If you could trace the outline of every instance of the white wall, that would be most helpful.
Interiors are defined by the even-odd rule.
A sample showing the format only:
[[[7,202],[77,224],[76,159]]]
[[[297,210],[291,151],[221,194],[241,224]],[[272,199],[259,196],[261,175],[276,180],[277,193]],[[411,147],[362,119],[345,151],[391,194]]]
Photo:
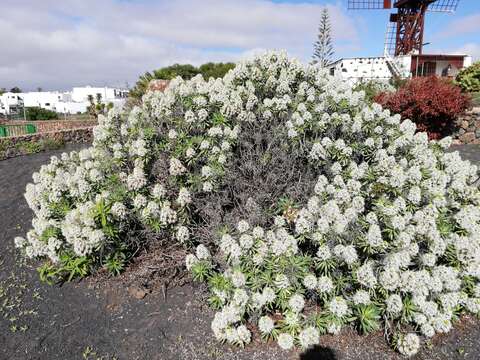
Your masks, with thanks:
[[[330,65],[330,70],[332,74],[332,68],[334,75],[340,76],[346,79],[353,84],[363,80],[371,80],[388,81],[393,77],[392,72],[389,66],[388,61],[394,62],[397,69],[402,75],[402,77],[410,77],[410,72],[411,56],[402,56],[397,58],[374,57],[342,59]]]
[[[98,93],[101,95],[103,101],[111,101],[115,99],[121,98],[125,98],[128,92],[124,89],[120,89],[104,87],[93,87],[88,86],[84,87],[74,87],[71,94],[72,101],[82,102],[83,101],[88,101],[88,96],[91,95],[96,99]]]
[[[84,113],[87,111],[87,107],[90,105],[89,102],[77,102],[68,101],[64,102],[60,102],[56,104],[56,111],[62,113],[71,114]]]
[[[411,69],[412,57],[409,55],[401,55],[403,56],[398,56],[394,58],[399,67],[402,71],[403,75],[403,77],[407,78],[411,76]]]
[[[464,67],[468,67],[472,65],[473,64],[473,60],[471,56],[466,56],[464,59]]]
[[[56,110],[56,103],[63,101],[63,93],[57,92],[29,92],[27,93],[21,93],[22,98],[24,99],[24,103],[26,107],[39,107],[50,110]]]
[[[376,79],[381,80],[387,80],[393,77],[384,57],[375,57],[373,58],[362,58],[342,59],[331,65],[330,70],[333,70],[334,75],[340,76],[344,78],[349,79],[354,83],[363,79],[368,80]]]

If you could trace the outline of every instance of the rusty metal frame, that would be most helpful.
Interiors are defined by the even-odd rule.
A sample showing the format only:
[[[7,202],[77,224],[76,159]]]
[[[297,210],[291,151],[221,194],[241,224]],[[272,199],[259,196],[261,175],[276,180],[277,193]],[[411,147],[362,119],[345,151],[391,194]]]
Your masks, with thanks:
[[[396,37],[395,56],[402,55],[406,55],[416,51],[420,54],[422,53],[424,28],[425,14],[429,4],[432,1],[422,1],[420,2],[416,2],[406,3],[405,5],[398,8],[398,13],[396,17],[397,28]]]
[[[363,9],[388,9],[393,7],[398,9],[398,13],[392,14],[389,21],[396,24],[395,39],[395,49],[394,56],[405,55],[415,53],[422,54],[424,37],[425,15],[427,11],[448,12],[452,12],[456,10],[459,0],[348,0],[348,8],[360,10]],[[388,44],[388,33],[387,38],[386,47]]]

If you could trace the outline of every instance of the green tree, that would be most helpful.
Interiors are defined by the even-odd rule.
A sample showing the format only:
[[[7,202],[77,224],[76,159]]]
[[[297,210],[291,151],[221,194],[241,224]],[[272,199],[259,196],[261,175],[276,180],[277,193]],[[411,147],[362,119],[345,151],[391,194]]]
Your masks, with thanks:
[[[216,63],[210,62],[205,64],[204,64],[199,67],[199,72],[201,73],[205,80],[208,80],[210,77],[215,78],[220,78],[224,76],[227,72],[235,67],[235,63]]]
[[[188,64],[174,64],[174,65],[162,68],[154,71],[154,78],[157,79],[169,80],[179,76],[184,79],[188,80],[192,78],[200,72],[195,66]]]
[[[139,99],[145,94],[149,84],[151,80],[155,79],[154,75],[149,72],[147,72],[142,75],[140,75],[140,76],[134,87],[129,91],[129,96],[132,98]]]
[[[6,92],[6,88],[0,88],[0,97],[2,95]]]
[[[10,92],[15,93],[20,93],[23,91],[18,87],[16,86],[12,88],[11,87]]]
[[[140,76],[134,87],[129,91],[130,98],[134,99],[137,101],[145,94],[151,81],[156,79],[169,80],[179,76],[186,80],[190,79],[200,73],[207,81],[210,77],[217,78],[222,77],[231,69],[235,67],[235,63],[217,63],[209,62],[198,67],[188,64],[176,64],[155,70],[152,72],[146,72]]]
[[[317,39],[314,44],[314,51],[312,63],[314,64],[318,64],[322,67],[327,66],[331,61],[334,54],[331,26],[329,13],[327,8],[323,8],[320,23],[319,25]]]
[[[87,108],[87,112],[93,117],[97,118],[101,114],[106,115],[107,112],[112,108],[113,108],[113,103],[109,102],[110,103],[106,104],[102,101],[102,95],[98,92],[95,97],[93,95],[89,94],[87,98],[90,104]]]

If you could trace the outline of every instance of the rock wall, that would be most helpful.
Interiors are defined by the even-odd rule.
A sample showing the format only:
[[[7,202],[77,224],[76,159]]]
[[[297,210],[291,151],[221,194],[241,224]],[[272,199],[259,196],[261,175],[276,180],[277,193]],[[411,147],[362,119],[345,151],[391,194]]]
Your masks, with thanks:
[[[20,136],[0,138],[0,160],[2,160],[13,157],[29,154],[60,147],[67,143],[91,143],[93,140],[93,126],[80,128],[40,133]]]
[[[163,92],[168,86],[170,82],[170,80],[169,80],[153,79],[155,80],[151,80],[148,86],[148,91],[159,91]]]
[[[46,120],[30,121],[16,120],[4,121],[0,120],[0,124],[13,125],[21,125],[32,124],[36,126],[38,132],[42,133],[45,132],[49,132],[70,129],[82,128],[91,126],[95,126],[97,124],[97,120]]]
[[[480,107],[474,107],[463,115],[458,118],[457,123],[458,128],[457,132],[453,136],[454,140],[454,144],[480,144]]]

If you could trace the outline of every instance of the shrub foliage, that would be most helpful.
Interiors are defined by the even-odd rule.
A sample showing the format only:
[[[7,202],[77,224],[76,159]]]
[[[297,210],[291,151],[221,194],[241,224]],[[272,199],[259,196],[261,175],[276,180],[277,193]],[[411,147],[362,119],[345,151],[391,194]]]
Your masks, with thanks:
[[[401,114],[403,119],[410,119],[416,123],[419,131],[427,131],[431,139],[436,139],[453,134],[455,127],[455,119],[468,108],[470,103],[469,97],[461,93],[461,89],[447,80],[436,77],[418,77],[408,81],[394,93],[382,93],[375,97],[375,101],[379,103],[393,112]]]
[[[25,110],[26,120],[34,121],[39,120],[47,120],[58,119],[58,114],[54,111],[49,110],[38,107],[26,107]]]
[[[461,70],[457,76],[455,81],[457,85],[461,87],[464,91],[469,92],[480,92],[480,61],[479,61],[468,67]]]
[[[216,339],[243,346],[250,342],[252,336],[246,322],[256,325],[263,338],[274,339],[285,350],[297,345],[304,348],[317,344],[321,333],[337,334],[345,326],[355,326],[364,334],[385,327],[388,340],[403,354],[412,355],[419,349],[421,337],[449,331],[455,318],[464,310],[480,313],[480,191],[472,184],[478,171],[456,153],[446,153],[450,138],[430,142],[425,132],[416,132],[416,124],[365,100],[365,92],[353,90],[340,79],[328,76],[322,69],[305,66],[281,53],[270,53],[238,65],[222,79],[205,81],[198,76],[187,82],[177,77],[163,93],[148,93],[142,105],[125,114],[111,110],[107,117],[100,116],[92,148],[56,157],[41,169],[27,188],[26,199],[36,215],[26,239],[18,238],[14,241],[28,256],[49,259],[40,270],[42,278],[85,276],[93,267],[104,266],[114,272],[134,248],[147,239],[165,239],[194,249],[185,261],[195,280],[207,282],[210,293],[209,303],[218,310],[211,325]]]

